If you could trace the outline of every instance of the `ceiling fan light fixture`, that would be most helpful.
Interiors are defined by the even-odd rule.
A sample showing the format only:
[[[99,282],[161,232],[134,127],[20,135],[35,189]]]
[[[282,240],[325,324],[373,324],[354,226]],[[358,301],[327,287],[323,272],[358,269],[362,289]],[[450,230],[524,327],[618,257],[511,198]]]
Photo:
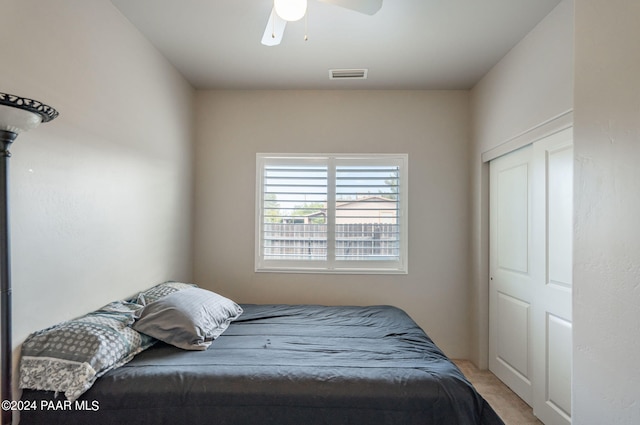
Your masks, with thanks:
[[[297,21],[304,17],[306,13],[307,7],[307,0],[274,0],[274,8],[279,17],[286,21]]]

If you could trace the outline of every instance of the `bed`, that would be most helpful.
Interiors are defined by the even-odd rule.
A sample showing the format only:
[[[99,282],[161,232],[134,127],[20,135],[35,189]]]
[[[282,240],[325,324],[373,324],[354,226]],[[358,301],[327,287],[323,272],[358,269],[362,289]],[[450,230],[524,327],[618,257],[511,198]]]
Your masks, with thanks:
[[[96,379],[92,386],[72,402],[52,391],[24,390],[22,398],[21,425],[87,424],[228,424],[241,425],[264,424],[291,425],[340,424],[422,424],[503,424],[501,420],[458,369],[404,311],[390,306],[361,307],[302,305],[243,305],[241,314],[204,350],[186,350],[161,341],[139,353],[131,360]]]

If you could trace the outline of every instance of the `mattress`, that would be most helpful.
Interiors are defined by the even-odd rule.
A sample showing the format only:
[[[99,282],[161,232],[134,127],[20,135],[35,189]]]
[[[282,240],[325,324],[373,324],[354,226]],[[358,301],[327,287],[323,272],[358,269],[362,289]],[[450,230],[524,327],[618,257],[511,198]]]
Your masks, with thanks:
[[[87,424],[232,424],[237,425],[396,424],[503,424],[501,420],[458,369],[404,311],[390,306],[355,307],[333,307],[306,305],[259,305],[243,304],[244,313],[205,351],[186,351],[160,342],[138,355],[129,363],[104,375],[75,402],[70,403],[60,394],[25,389],[22,399],[21,425]]]

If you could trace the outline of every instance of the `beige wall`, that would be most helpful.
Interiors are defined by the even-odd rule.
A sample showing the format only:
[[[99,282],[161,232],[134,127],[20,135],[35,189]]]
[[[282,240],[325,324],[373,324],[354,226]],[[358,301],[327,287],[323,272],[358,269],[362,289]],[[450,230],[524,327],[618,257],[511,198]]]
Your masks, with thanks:
[[[0,44],[0,91],[38,99],[58,109],[61,115],[55,120],[19,136],[12,149],[11,168],[14,344],[18,346],[30,332],[85,313],[111,301],[125,297],[165,279],[191,279],[192,153],[193,91],[185,81],[107,0],[4,0],[1,7]]]
[[[482,162],[482,154],[501,148],[509,149],[515,146],[533,142],[534,138],[542,135],[547,131],[554,131],[554,123],[549,121],[560,115],[563,126],[571,117],[570,113],[573,103],[573,0],[564,0],[544,19],[489,72],[472,90],[470,95],[472,144],[470,149],[471,195],[471,249],[470,276],[472,301],[471,306],[471,359],[482,368],[488,367],[488,196],[488,164]]]
[[[468,209],[468,92],[390,91],[206,91],[197,93],[196,199],[195,274],[198,284],[226,295],[240,302],[269,303],[374,304],[393,304],[405,309],[451,357],[468,356]],[[256,152],[327,152],[331,153],[360,152],[409,153],[409,275],[336,275],[254,273],[255,172]]]
[[[472,90],[472,104],[473,136],[477,151],[484,152],[496,147],[556,116],[572,109],[573,105],[573,0],[564,0],[546,17],[494,67]]]
[[[640,58],[638,54],[640,2],[621,0],[576,0],[575,127],[575,163],[574,270],[575,290],[573,294],[574,330],[574,423],[587,425],[612,424],[628,425],[640,423],[640,369],[639,365],[640,345],[640,172]]]

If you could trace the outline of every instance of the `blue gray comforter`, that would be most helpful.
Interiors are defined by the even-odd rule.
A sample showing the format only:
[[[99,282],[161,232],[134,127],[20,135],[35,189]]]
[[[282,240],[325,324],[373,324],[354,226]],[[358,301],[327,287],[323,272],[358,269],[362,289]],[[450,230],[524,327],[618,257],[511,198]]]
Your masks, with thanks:
[[[55,402],[64,400],[64,396],[40,391],[25,391],[22,400],[37,408],[23,411],[21,425],[45,424],[49,425],[152,424],[308,425],[323,424],[403,425],[422,424],[502,424],[501,420],[456,367],[405,312],[390,306],[358,307],[340,307],[244,304],[244,313],[205,351],[186,351],[161,343],[136,356],[131,362],[104,375],[78,400],[68,406]]]

